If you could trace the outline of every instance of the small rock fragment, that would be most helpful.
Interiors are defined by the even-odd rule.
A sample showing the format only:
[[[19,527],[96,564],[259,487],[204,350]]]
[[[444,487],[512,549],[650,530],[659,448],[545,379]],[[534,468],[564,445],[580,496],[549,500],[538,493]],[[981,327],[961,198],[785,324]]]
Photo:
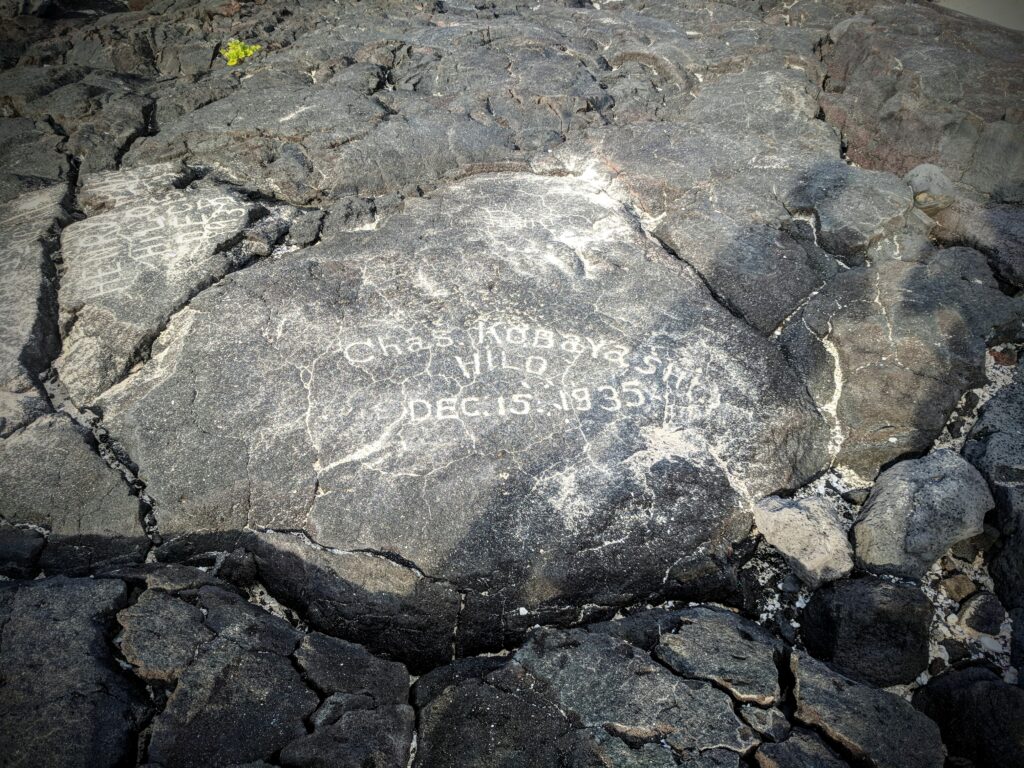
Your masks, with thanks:
[[[930,216],[934,216],[940,211],[952,205],[956,199],[955,189],[952,182],[939,167],[931,164],[922,164],[912,169],[905,175],[903,180],[911,187],[914,195],[914,205]]]
[[[995,635],[999,633],[1006,614],[1002,605],[997,597],[989,592],[978,592],[965,601],[958,615],[960,624],[964,625],[977,632],[990,635]]]
[[[760,501],[754,508],[754,521],[767,542],[780,551],[804,582],[815,588],[826,582],[844,577],[853,569],[852,548],[834,506],[827,498],[815,497],[788,500],[771,497]]]

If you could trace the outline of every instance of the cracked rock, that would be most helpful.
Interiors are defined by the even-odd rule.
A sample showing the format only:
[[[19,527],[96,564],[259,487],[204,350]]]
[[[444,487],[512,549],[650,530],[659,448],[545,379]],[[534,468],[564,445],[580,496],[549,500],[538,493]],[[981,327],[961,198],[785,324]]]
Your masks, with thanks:
[[[681,613],[678,627],[670,634],[664,635],[653,654],[677,674],[683,677],[708,681],[725,690],[737,701],[767,706],[778,703],[781,697],[776,660],[782,656],[782,645],[758,625],[727,612],[698,608]]]
[[[985,514],[995,505],[982,475],[961,457],[947,450],[939,450],[923,458],[900,462],[880,475],[852,531],[858,564],[869,570],[920,579],[931,566],[951,545],[982,532]]]
[[[995,501],[995,522],[1002,535],[992,555],[991,568],[997,592],[1018,628],[1024,620],[1024,488],[1020,481],[1024,467],[1024,363],[1018,365],[1011,383],[995,395],[984,408],[964,447],[964,455],[984,475]],[[1014,633],[1013,660],[1018,666],[1024,663],[1024,633]]]
[[[833,671],[826,665],[802,654],[794,653],[790,661],[796,680],[795,696],[797,720],[817,728],[855,757],[879,768],[940,768],[946,756],[936,724],[894,694],[852,681]]]
[[[242,232],[256,211],[255,206],[217,188],[199,185],[181,191],[170,184],[161,189],[156,182],[175,177],[173,166],[108,173],[85,181],[87,203],[100,211],[63,229],[61,251],[65,266],[60,289],[60,308],[65,328],[64,348],[54,365],[71,397],[80,407],[92,403],[98,395],[119,381],[148,351],[145,347],[165,325],[170,315],[198,291],[242,264],[247,257],[223,248]],[[146,184],[137,181],[148,176]]]
[[[428,697],[416,697],[421,709],[416,766],[506,764],[557,764],[580,766],[604,763],[649,766],[671,765],[676,758],[693,765],[738,765],[738,756],[758,743],[751,730],[734,715],[729,697],[708,684],[677,678],[637,647],[603,634],[577,631],[537,630],[509,662],[495,669],[465,669],[464,673],[431,681]]]
[[[792,735],[783,742],[775,744],[763,744],[756,753],[757,765],[761,768],[847,768],[848,764],[844,761],[817,735],[812,731],[799,729],[793,731]]]
[[[0,205],[0,268],[4,277],[0,282],[0,438],[5,437],[51,409],[38,377],[60,349],[54,312],[55,290],[53,267],[49,260],[47,242],[65,216],[62,203],[67,191],[63,185],[52,185],[23,195]]]
[[[105,425],[132,458],[155,504],[162,537],[186,537],[193,531],[255,527],[304,531],[323,548],[386,553],[455,588],[489,595],[466,603],[470,627],[512,608],[578,613],[571,606],[623,604],[659,588],[679,554],[703,545],[719,553],[750,526],[745,499],[807,480],[824,462],[824,424],[777,351],[718,305],[691,271],[651,242],[620,204],[584,183],[560,177],[497,173],[461,181],[433,197],[410,202],[377,230],[340,236],[294,257],[264,262],[229,276],[176,315],[145,366],[100,399]]]
[[[135,730],[143,719],[145,695],[142,688],[117,667],[106,632],[115,612],[126,604],[126,589],[122,581],[60,578],[0,585],[0,740],[4,744],[3,763],[14,768],[115,767],[135,758]]]
[[[882,242],[875,248],[895,249],[898,259],[880,253],[870,265],[844,271],[805,305],[783,330],[780,338],[788,357],[807,379],[810,392],[833,423],[833,445],[838,451],[835,462],[870,481],[882,466],[904,455],[921,453],[931,448],[964,391],[984,384],[985,344],[1020,335],[1020,325],[1024,304],[1001,293],[982,253],[963,248],[935,249],[919,238],[903,237]]]
[[[0,441],[0,515],[9,522],[41,526],[49,532],[43,567],[50,572],[88,572],[104,563],[140,562],[144,558],[149,544],[139,521],[139,500],[129,492],[129,488],[121,474],[107,465],[97,452],[93,436],[65,415],[53,414],[40,418],[18,433]]]

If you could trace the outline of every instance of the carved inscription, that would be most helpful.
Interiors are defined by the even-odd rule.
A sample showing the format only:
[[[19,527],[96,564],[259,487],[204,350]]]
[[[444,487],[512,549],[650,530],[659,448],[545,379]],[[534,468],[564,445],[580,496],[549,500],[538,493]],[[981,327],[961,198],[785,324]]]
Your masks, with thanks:
[[[510,321],[479,321],[466,328],[434,328],[429,333],[404,335],[393,332],[367,335],[345,343],[341,349],[346,362],[356,368],[379,368],[409,356],[423,355],[431,376],[455,375],[459,392],[429,397],[408,396],[402,405],[403,415],[413,422],[493,418],[506,419],[543,415],[595,412],[613,413],[646,408],[662,401],[662,389],[700,386],[701,393],[688,392],[687,400],[706,399],[711,394],[707,386],[670,359],[665,350],[655,345],[638,349],[611,339]]]

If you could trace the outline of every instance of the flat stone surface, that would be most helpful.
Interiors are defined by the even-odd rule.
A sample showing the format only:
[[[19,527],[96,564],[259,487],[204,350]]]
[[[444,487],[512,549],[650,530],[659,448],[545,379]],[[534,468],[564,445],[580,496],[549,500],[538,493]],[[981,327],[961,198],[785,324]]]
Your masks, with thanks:
[[[912,708],[910,704],[894,694],[852,681],[833,671],[826,665],[802,654],[793,653],[792,666],[796,680],[796,719],[821,730],[832,740],[861,760],[869,761],[880,768],[937,768],[943,765],[945,756],[938,728],[934,722]]]
[[[672,563],[697,545],[718,548],[747,531],[747,498],[806,480],[823,462],[824,424],[777,352],[716,304],[691,271],[646,239],[621,205],[576,179],[511,174],[474,177],[414,204],[376,231],[343,237],[306,254],[242,271],[205,292],[175,317],[147,366],[100,398],[106,426],[134,459],[157,506],[162,535],[248,526],[305,530],[320,546],[394,554],[427,574],[473,591],[501,591],[506,603],[533,608],[570,602],[622,603],[658,587]]]
[[[44,527],[53,535],[70,537],[101,536],[128,539],[144,537],[139,518],[139,499],[129,493],[128,486],[121,474],[107,465],[97,452],[94,437],[64,414],[52,414],[39,419],[15,435],[0,441],[0,515],[10,522],[27,523]]]
[[[982,475],[961,457],[947,450],[940,450],[921,458],[898,463],[880,475],[852,531],[858,564],[871,571],[920,578],[951,545],[982,532],[985,514],[995,505]]]
[[[805,583],[813,588],[847,575],[853,569],[852,548],[845,530],[840,522],[838,510],[833,502],[825,497],[810,497],[799,499],[783,499],[771,497],[760,502],[754,507],[754,522],[767,543],[778,549]]]
[[[738,701],[767,706],[778,703],[781,697],[776,656],[781,660],[782,645],[761,627],[732,613],[699,608],[681,613],[679,627],[663,637],[654,651],[655,656],[680,676],[708,681],[725,690]]]

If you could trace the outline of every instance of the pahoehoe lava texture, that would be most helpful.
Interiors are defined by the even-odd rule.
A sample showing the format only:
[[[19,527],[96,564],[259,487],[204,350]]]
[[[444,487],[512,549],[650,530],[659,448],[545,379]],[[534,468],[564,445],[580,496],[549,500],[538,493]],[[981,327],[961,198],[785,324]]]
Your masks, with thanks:
[[[925,0],[297,0],[0,0],[0,766],[699,766],[1013,766],[1020,758],[1022,636],[1021,384],[1011,376],[1024,336],[1024,35],[940,9]],[[260,46],[236,65],[218,53],[231,39]]]

